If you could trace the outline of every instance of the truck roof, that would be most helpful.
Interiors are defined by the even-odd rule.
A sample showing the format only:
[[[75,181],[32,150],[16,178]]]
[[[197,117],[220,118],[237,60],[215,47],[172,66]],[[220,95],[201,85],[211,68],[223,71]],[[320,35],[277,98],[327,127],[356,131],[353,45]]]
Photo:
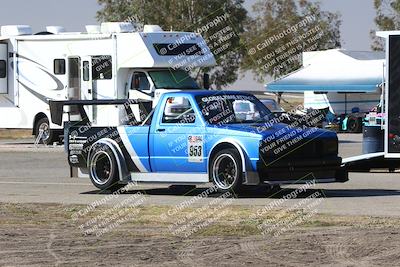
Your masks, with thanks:
[[[186,94],[195,96],[202,95],[200,96],[219,95],[233,94],[248,95],[253,95],[250,93],[241,91],[225,90],[186,90],[184,91],[180,91],[170,92],[167,94]]]

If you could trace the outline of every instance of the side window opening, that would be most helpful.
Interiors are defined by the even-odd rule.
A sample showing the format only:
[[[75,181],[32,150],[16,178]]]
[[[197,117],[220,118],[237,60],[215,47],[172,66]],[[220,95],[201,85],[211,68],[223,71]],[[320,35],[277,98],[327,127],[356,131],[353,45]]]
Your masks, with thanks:
[[[101,56],[93,56],[92,59],[92,79],[95,80],[107,80],[112,79],[112,56],[103,55]]]
[[[54,59],[54,74],[57,75],[64,75],[66,72],[66,66],[65,59]]]
[[[196,117],[194,111],[190,102],[188,98],[182,97],[169,97],[166,102],[162,119],[162,123],[171,123],[190,124],[195,123]]]
[[[148,80],[147,75],[143,72],[135,72],[132,77],[131,85],[131,89],[148,90],[150,90],[150,84]]]

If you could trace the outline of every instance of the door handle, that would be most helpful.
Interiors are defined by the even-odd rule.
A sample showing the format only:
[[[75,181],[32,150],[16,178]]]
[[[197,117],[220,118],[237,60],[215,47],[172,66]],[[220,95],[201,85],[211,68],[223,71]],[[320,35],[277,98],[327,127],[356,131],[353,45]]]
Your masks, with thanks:
[[[91,94],[92,93],[92,89],[88,89],[88,93]]]
[[[165,129],[157,129],[157,132],[165,132]]]

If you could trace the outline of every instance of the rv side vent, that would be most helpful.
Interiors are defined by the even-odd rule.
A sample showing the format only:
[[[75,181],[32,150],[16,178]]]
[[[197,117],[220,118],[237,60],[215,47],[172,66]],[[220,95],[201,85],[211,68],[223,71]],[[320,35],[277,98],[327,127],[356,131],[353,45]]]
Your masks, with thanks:
[[[86,25],[85,27],[88,34],[97,34],[101,33],[101,27],[98,25]]]
[[[13,36],[28,35],[32,35],[32,29],[30,26],[26,25],[6,25],[1,27],[1,36]]]
[[[47,26],[46,29],[46,31],[54,34],[57,34],[66,32],[65,28],[61,26]]]
[[[134,25],[129,22],[105,22],[101,24],[101,32],[104,33],[125,33],[134,32]]]
[[[163,29],[158,25],[144,25],[143,33],[144,32],[163,32]]]

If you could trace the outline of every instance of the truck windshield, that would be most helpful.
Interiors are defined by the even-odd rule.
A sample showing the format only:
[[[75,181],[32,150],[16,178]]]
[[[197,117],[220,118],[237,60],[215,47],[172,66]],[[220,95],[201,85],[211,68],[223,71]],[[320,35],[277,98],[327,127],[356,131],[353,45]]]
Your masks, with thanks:
[[[199,89],[199,87],[195,80],[186,72],[182,70],[177,70],[169,69],[166,70],[149,71],[149,74],[154,84],[157,89]]]
[[[233,94],[219,94],[215,95],[210,95],[196,96],[196,100],[206,121],[211,124],[224,124],[247,123],[257,123],[268,122],[272,113],[255,97],[251,95]]]

